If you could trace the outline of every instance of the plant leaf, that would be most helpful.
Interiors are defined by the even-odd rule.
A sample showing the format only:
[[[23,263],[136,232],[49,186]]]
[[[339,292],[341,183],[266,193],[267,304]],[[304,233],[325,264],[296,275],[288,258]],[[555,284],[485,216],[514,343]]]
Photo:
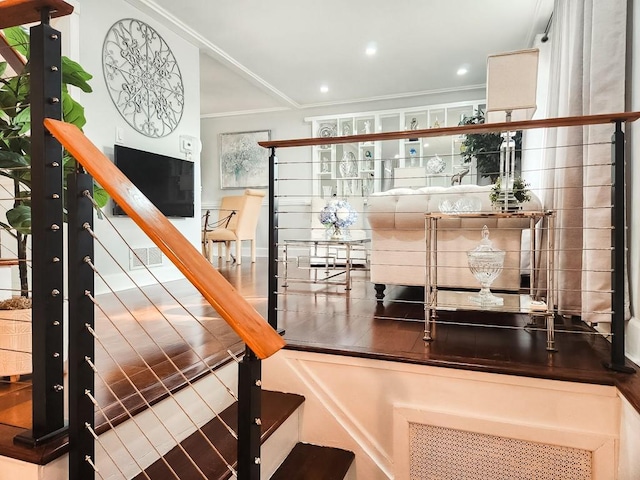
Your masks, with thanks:
[[[96,184],[94,184],[93,193],[93,198],[96,203],[98,207],[102,208],[106,205],[110,197],[107,192],[103,188]]]
[[[62,58],[62,81],[63,83],[75,86],[87,93],[92,92],[92,87],[86,82],[93,78],[93,76],[84,70],[83,67],[76,62],[64,56]]]
[[[18,26],[4,29],[3,32],[8,44],[28,59],[30,55],[30,45],[29,36],[28,32],[23,28]]]
[[[3,61],[4,62],[0,62],[0,76],[3,75],[6,70],[8,63]]]
[[[29,163],[24,156],[14,152],[8,151],[0,150],[0,168],[7,169],[13,168],[28,167]]]
[[[17,134],[18,135],[22,135],[26,133],[30,130],[31,122],[31,112],[30,105],[19,112],[14,118],[13,123],[21,127]]]
[[[74,125],[81,129],[86,123],[86,119],[84,113],[84,107],[72,98],[68,93],[63,91],[62,95],[63,101],[63,118],[65,122],[70,123]]]
[[[31,207],[24,205],[20,205],[7,211],[6,214],[7,220],[11,226],[15,228],[19,232],[25,235],[31,234]]]

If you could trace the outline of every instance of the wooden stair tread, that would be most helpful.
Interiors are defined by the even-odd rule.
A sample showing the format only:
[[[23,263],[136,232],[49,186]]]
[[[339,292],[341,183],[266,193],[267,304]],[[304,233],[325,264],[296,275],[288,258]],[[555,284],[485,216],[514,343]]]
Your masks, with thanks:
[[[45,7],[50,7],[50,17],[64,16],[73,12],[73,6],[62,0],[5,0],[0,2],[0,29],[32,23],[40,21],[40,11]]]
[[[354,452],[336,448],[326,447],[303,443],[298,443],[271,478],[271,480],[335,480],[344,479],[355,457]]]
[[[217,417],[202,427],[200,432],[195,432],[184,440],[181,444],[205,475],[207,479],[227,479],[231,477],[231,473],[224,462],[212,449],[208,442],[204,439],[203,435],[207,437],[229,464],[235,467],[237,454],[237,442],[224,426]],[[261,441],[263,442],[304,402],[304,397],[299,395],[262,390],[262,434]],[[182,450],[176,446],[163,457],[179,475],[181,480],[202,479],[202,476]],[[175,477],[172,472],[161,458],[144,470],[150,480],[162,480]],[[235,431],[237,430],[237,401],[218,415]],[[142,472],[135,479],[147,479]]]

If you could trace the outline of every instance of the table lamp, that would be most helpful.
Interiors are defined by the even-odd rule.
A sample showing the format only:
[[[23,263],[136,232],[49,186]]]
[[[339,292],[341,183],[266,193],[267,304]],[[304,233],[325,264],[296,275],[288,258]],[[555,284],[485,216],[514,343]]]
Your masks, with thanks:
[[[487,96],[486,123],[507,122],[531,119],[536,109],[537,71],[539,53],[538,49],[523,50],[503,53],[489,56],[487,62]],[[515,177],[515,150],[514,131],[509,131],[502,134],[503,140],[501,147],[500,176],[500,190],[498,198],[498,204],[504,210],[510,210],[517,209],[519,204],[514,195],[513,188]]]

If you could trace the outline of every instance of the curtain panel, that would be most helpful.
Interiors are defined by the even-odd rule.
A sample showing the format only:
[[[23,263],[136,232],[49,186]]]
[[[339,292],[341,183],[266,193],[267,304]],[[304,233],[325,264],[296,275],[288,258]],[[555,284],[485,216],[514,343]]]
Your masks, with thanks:
[[[611,138],[613,131],[611,124],[549,130],[545,140],[545,153],[543,161],[546,173],[543,203],[557,212],[555,263],[557,268],[556,295],[560,314],[581,316],[583,320],[591,323],[610,322],[611,298],[611,164]],[[549,117],[576,116],[625,111],[625,73],[627,0],[586,0],[577,2],[573,0],[555,0],[551,34],[551,60],[547,111]]]

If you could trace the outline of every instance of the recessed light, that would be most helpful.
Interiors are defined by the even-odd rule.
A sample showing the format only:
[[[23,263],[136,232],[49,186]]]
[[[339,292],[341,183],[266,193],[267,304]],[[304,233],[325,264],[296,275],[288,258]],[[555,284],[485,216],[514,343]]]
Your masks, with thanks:
[[[365,54],[368,56],[372,56],[376,54],[377,52],[377,47],[373,44],[370,45],[366,47]]]
[[[425,143],[424,142],[423,147],[427,148],[425,147],[429,147],[429,143]]]
[[[327,85],[323,85],[320,87],[320,91],[323,93],[327,93],[329,91],[329,87]]]
[[[468,69],[465,67],[460,67],[457,71],[457,75],[466,75],[464,74],[468,73]]]

